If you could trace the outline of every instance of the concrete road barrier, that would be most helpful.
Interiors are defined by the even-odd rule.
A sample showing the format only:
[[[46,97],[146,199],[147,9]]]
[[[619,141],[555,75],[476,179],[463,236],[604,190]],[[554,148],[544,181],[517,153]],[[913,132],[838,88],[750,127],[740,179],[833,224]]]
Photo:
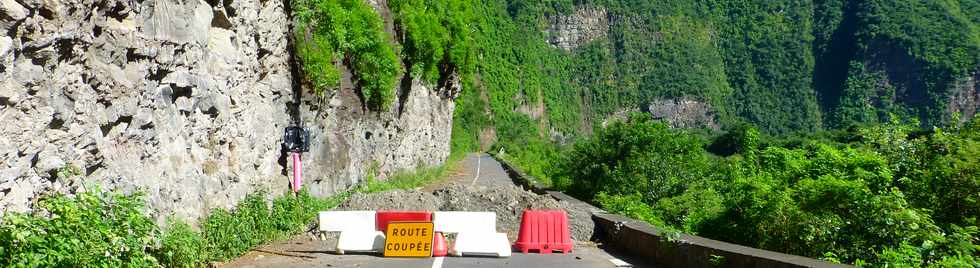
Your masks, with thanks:
[[[505,233],[498,233],[496,229],[496,214],[492,212],[445,211],[434,212],[433,219],[436,231],[446,233],[457,233],[455,242],[450,252],[457,256],[465,254],[473,254],[494,255],[500,257],[507,257],[511,255],[511,248]]]
[[[347,251],[353,251],[376,252],[383,249],[385,238],[384,233],[376,230],[376,211],[325,211],[319,213],[318,217],[319,223],[319,230],[326,232],[340,232],[341,234],[335,247],[338,254],[343,254]]]
[[[463,232],[457,234],[456,240],[451,251],[455,256],[460,256],[468,254],[493,255],[499,257],[507,257],[511,256],[511,248],[507,237],[505,233],[499,233],[495,232],[491,233],[481,232]]]
[[[433,219],[435,231],[446,233],[477,232],[483,232],[487,233],[496,232],[496,214],[492,212],[449,211],[438,211],[434,212]]]

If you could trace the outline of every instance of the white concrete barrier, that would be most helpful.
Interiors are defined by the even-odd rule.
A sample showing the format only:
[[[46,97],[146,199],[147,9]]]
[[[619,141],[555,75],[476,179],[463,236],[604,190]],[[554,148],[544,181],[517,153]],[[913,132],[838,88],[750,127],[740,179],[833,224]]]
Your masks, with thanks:
[[[384,232],[375,230],[376,222],[376,211],[326,211],[319,213],[319,230],[327,232],[339,232],[341,233],[335,248],[338,254],[344,254],[345,251],[379,251],[383,249],[385,238]]]
[[[447,211],[438,211],[433,214],[434,230],[438,232],[447,233],[476,232],[496,232],[496,218],[495,213],[491,212]]]
[[[434,212],[433,218],[435,231],[446,233],[457,233],[455,242],[451,251],[453,255],[460,256],[467,254],[495,255],[499,257],[507,257],[511,255],[511,246],[505,234],[496,232],[496,214],[491,212],[444,211],[446,212]]]
[[[505,233],[500,233],[494,232],[490,233],[480,232],[462,232],[457,234],[456,241],[453,247],[452,253],[456,256],[461,256],[467,254],[494,255],[498,257],[507,257],[511,256],[511,246]]]

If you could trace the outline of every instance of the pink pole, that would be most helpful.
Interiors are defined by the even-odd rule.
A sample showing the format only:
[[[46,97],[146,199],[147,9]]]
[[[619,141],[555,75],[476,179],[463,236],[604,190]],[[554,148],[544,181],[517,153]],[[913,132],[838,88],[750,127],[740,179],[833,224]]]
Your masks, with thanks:
[[[297,151],[292,153],[293,167],[293,177],[292,186],[294,193],[298,193],[301,187],[302,179],[302,165],[300,155]]]

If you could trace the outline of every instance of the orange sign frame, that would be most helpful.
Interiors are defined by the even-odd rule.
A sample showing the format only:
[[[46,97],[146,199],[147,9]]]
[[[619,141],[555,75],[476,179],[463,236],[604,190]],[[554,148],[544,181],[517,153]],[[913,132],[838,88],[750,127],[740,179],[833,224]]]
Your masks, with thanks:
[[[390,222],[385,233],[384,257],[432,257],[432,250],[434,230],[434,226],[432,222]]]

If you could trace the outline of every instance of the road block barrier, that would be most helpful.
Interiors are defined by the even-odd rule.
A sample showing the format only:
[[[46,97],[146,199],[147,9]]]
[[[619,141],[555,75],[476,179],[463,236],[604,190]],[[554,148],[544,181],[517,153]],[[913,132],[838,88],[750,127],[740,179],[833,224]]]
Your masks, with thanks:
[[[383,252],[386,241],[385,232],[391,222],[432,222],[432,229],[437,233],[433,238],[433,254],[437,256],[443,256],[449,253],[458,256],[465,254],[494,255],[500,257],[507,257],[511,255],[512,249],[505,233],[496,232],[496,214],[492,212],[477,212],[455,211],[438,212],[414,211],[328,211],[319,213],[319,230],[329,232],[341,232],[336,247],[337,253],[343,255],[345,251],[376,252]],[[444,234],[451,233],[456,234],[456,239],[451,248],[447,248]]]
[[[389,223],[394,221],[411,222],[432,222],[432,212],[424,211],[378,211],[376,215],[376,230],[383,232],[386,231]]]
[[[570,235],[567,216],[565,210],[552,210],[546,211],[526,210],[523,212],[520,230],[517,242],[513,245],[516,249],[524,253],[535,250],[543,254],[549,254],[556,250],[560,251],[566,254],[572,251],[573,245]]]
[[[433,238],[433,242],[432,257],[440,257],[448,255],[448,247],[446,239],[441,232],[436,232]]]
[[[376,211],[327,211],[318,213],[319,231],[330,232],[341,232],[335,247],[337,254],[343,254],[347,251],[375,252],[380,251],[383,247],[385,239],[384,233],[376,230]]]
[[[464,254],[469,254],[494,255],[500,257],[505,257],[510,256],[512,250],[505,234],[496,232],[496,215],[492,212],[476,212],[454,211],[448,211],[444,212],[434,212],[434,218],[435,230],[438,232],[449,233],[457,233],[456,240],[451,251],[452,255],[461,256]]]
[[[457,234],[452,253],[456,256],[462,256],[465,254],[490,255],[501,257],[510,257],[512,251],[505,233],[499,233],[465,232]]]

